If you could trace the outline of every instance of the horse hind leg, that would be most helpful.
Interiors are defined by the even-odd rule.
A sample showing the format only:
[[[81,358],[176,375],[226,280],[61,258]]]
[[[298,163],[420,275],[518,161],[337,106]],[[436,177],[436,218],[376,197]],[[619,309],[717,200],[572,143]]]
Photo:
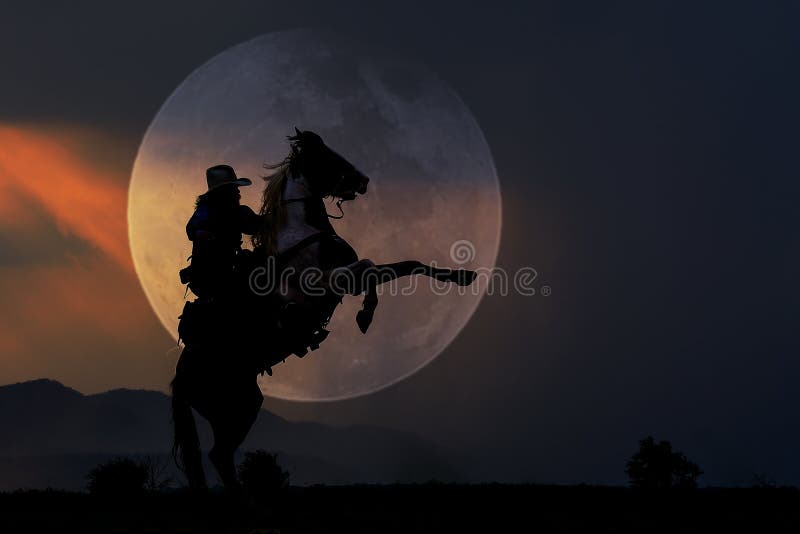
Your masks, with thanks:
[[[236,447],[231,445],[226,435],[214,431],[214,445],[209,453],[209,459],[219,475],[224,486],[229,492],[238,493],[242,490],[236,474],[236,468],[234,458]]]
[[[186,475],[190,488],[196,490],[206,489],[206,479],[202,464],[200,445],[193,413],[186,389],[185,379],[187,379],[180,370],[181,365],[175,377],[170,385],[172,392],[173,448],[173,456],[179,468]]]
[[[209,454],[209,459],[216,469],[225,488],[233,493],[237,494],[241,492],[241,486],[237,476],[234,456],[236,451],[243,442],[255,422],[263,401],[263,397],[257,384],[253,382],[252,386],[242,388],[248,393],[245,397],[240,393],[237,401],[231,403],[227,415],[219,418],[211,423],[214,439],[214,444]]]

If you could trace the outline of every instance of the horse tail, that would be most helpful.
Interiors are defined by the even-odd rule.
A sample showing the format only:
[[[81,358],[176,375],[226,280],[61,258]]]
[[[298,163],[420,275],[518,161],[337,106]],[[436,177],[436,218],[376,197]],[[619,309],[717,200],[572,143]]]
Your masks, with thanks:
[[[172,455],[177,466],[187,477],[190,487],[196,489],[206,488],[206,483],[202,463],[199,439],[195,422],[190,403],[186,396],[183,385],[177,374],[170,385],[172,396],[172,408],[173,440]]]

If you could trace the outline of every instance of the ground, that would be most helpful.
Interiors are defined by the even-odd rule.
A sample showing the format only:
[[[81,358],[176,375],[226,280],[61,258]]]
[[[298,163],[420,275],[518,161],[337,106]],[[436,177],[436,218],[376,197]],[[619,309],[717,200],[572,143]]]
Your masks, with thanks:
[[[219,492],[197,497],[177,492],[129,498],[101,498],[79,493],[28,491],[0,494],[0,530],[3,534],[40,532],[133,533],[227,533],[278,534],[330,532],[354,533],[533,532],[800,532],[800,490],[787,488],[702,489],[696,491],[644,493],[624,488],[580,486],[539,486],[426,484],[418,485],[290,488],[283,496],[263,505],[230,498]]]

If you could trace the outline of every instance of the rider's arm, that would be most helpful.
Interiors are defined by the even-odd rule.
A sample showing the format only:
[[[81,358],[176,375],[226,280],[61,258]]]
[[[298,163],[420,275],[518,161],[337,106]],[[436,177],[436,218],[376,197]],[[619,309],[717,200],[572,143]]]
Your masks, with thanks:
[[[257,214],[249,207],[245,205],[239,205],[239,228],[242,234],[253,235],[257,233],[261,230],[265,220],[265,217]]]

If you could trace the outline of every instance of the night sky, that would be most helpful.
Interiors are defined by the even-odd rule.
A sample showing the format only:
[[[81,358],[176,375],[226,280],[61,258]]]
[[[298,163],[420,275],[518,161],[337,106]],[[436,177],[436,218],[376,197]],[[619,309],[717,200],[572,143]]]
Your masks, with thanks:
[[[0,19],[0,362],[0,384],[49,376],[87,394],[118,387],[166,389],[174,363],[173,342],[150,310],[127,255],[125,195],[139,141],[163,101],[187,75],[217,52],[265,32],[309,26],[331,30],[422,61],[453,87],[478,119],[494,156],[503,194],[503,232],[498,265],[511,271],[532,265],[553,295],[486,297],[461,335],[433,363],[409,379],[371,396],[331,404],[306,404],[266,399],[263,407],[290,419],[406,429],[440,444],[472,468],[472,480],[623,483],[625,461],[646,434],[669,440],[704,469],[703,484],[750,484],[758,473],[781,483],[800,484],[798,405],[798,285],[794,279],[800,265],[800,186],[797,159],[800,82],[800,6],[791,2],[485,2],[483,7],[428,2],[195,2],[183,4],[5,2]]]

